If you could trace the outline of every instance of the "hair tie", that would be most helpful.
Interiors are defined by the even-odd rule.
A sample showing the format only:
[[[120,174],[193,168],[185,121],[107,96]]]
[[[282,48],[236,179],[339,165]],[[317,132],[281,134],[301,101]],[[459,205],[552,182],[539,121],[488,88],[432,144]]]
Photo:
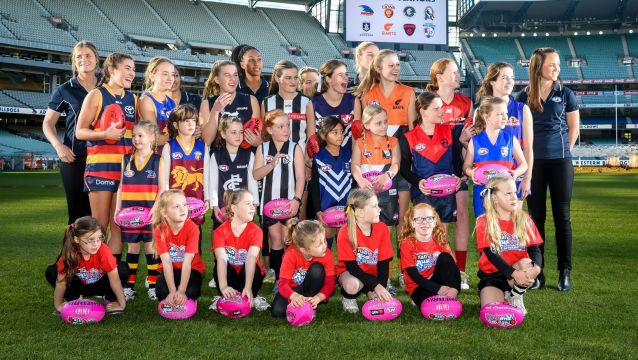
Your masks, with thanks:
[[[349,203],[348,206],[347,204],[344,211],[347,213],[353,212],[352,211],[352,207]]]
[[[491,199],[491,195],[492,189],[490,188],[484,188],[480,193],[480,195],[482,199],[486,197],[489,201]]]
[[[322,80],[321,74],[318,73],[317,91],[319,93],[321,92]]]

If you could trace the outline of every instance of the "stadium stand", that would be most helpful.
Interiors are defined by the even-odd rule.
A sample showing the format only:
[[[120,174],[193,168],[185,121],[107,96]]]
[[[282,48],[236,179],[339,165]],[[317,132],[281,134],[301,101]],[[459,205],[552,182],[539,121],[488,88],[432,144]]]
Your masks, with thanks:
[[[571,37],[578,56],[586,59],[587,65],[581,68],[585,79],[620,79],[628,77],[625,67],[618,63],[618,58],[623,56],[623,49],[620,36],[596,36],[594,37],[580,36]]]
[[[15,107],[17,107],[21,108],[26,107],[26,104],[21,102],[14,98],[13,98],[6,94],[2,91],[0,91],[0,106]]]
[[[77,41],[68,31],[54,27],[50,20],[52,15],[35,0],[27,0],[23,1],[3,1],[0,7],[2,25],[18,39],[36,42],[42,42],[56,45],[69,46],[73,46]]]
[[[517,65],[520,56],[518,48],[512,38],[468,38],[467,42],[477,59],[482,60],[485,66],[497,61],[504,61],[513,65],[515,72],[515,76],[517,80],[529,80],[527,69],[522,68]],[[483,75],[485,70],[482,70]]]
[[[41,109],[46,109],[50,98],[50,94],[33,92],[12,90],[3,90],[4,93],[16,99],[32,108]]]
[[[0,144],[15,149],[14,151],[24,151],[42,153],[53,153],[55,152],[53,148],[49,143],[33,139],[28,137],[24,137],[16,135],[6,130],[0,129]]]
[[[161,19],[152,11],[146,5],[144,1],[127,1],[126,3],[116,0],[84,0],[91,2],[97,6],[112,23],[116,25],[121,32],[128,36],[135,35],[145,36],[151,38],[163,39],[176,41],[174,34],[169,31]]]
[[[527,60],[531,57],[532,52],[537,48],[546,47],[551,47],[557,49],[561,58],[561,71],[560,75],[563,80],[578,80],[580,79],[575,68],[567,66],[566,60],[573,57],[566,38],[548,37],[526,37],[517,38],[523,48]]]

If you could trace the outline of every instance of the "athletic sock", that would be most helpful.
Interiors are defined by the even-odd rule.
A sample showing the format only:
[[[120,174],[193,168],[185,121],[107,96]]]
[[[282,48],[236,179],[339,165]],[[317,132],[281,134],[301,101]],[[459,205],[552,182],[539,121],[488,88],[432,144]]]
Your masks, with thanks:
[[[129,270],[129,275],[127,280],[127,284],[126,286],[131,288],[135,288],[136,279],[138,267],[139,260],[139,256],[141,255],[137,254],[127,253],[126,258],[126,262],[128,266]]]
[[[114,258],[115,256],[116,262],[117,263],[121,262],[122,258],[122,254],[120,253],[118,254],[113,254]]]
[[[512,295],[517,295],[521,296],[525,294],[525,293],[528,288],[526,287],[524,287],[518,284],[514,284],[512,287]]]
[[[155,257],[151,254],[145,254],[147,265],[147,276],[149,287],[150,288],[155,288],[156,283],[158,275],[158,271],[159,259]]]
[[[465,251],[455,250],[457,266],[459,267],[460,271],[465,272],[466,267],[467,251]]]
[[[279,279],[280,267],[281,267],[284,250],[282,249],[277,250],[271,249],[270,252],[270,263],[271,267],[275,272],[276,279]]]

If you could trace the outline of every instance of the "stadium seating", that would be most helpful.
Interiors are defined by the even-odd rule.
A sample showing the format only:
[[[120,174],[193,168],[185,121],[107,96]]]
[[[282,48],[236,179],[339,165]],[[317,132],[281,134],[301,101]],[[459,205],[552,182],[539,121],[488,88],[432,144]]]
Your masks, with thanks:
[[[20,1],[4,1],[0,2],[0,13],[2,13],[2,23],[17,39],[64,46],[72,46],[76,41],[68,31],[54,27],[49,20],[50,15],[34,0],[24,0]]]
[[[124,2],[117,0],[83,0],[86,1],[92,1],[104,14],[113,23],[126,35],[140,35],[165,39],[174,39],[174,36],[142,1],[128,1]]]
[[[0,106],[16,107],[21,108],[25,108],[27,105],[11,97],[4,93],[4,92],[0,91]]]
[[[585,79],[620,79],[628,77],[626,68],[618,63],[618,58],[624,55],[620,36],[600,36],[575,36],[571,38],[578,56],[585,58],[588,64],[580,69]],[[563,72],[565,65],[560,71]]]
[[[567,66],[566,60],[573,57],[571,53],[566,38],[548,37],[543,36],[533,37],[534,36],[520,37],[519,40],[528,60],[535,49],[543,47],[551,47],[559,51],[561,62],[561,68],[560,77],[565,80],[578,80],[580,79],[575,68]]]
[[[416,75],[422,76],[426,76],[429,81],[429,70],[432,64],[437,60],[441,58],[452,58],[452,55],[450,53],[441,51],[424,51],[412,50],[408,52],[414,57],[414,61],[410,64]]]
[[[40,153],[55,153],[54,149],[49,143],[33,139],[26,137],[22,137],[11,133],[5,130],[0,129],[0,143],[6,147],[16,149],[13,151],[24,151]]]
[[[517,63],[520,57],[518,49],[512,38],[468,38],[467,41],[475,56],[479,59],[483,60],[486,66],[497,61],[503,61],[513,65],[515,72],[515,76],[517,80],[528,80],[529,78],[527,69],[522,68],[517,65]]]
[[[19,101],[28,105],[32,108],[41,109],[46,109],[51,95],[50,94],[33,92],[12,90],[2,90],[7,94],[13,97],[18,99]]]

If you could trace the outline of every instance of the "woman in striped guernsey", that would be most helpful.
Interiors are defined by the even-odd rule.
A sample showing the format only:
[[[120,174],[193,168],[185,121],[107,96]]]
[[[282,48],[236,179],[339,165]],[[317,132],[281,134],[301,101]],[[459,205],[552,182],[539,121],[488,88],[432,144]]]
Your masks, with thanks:
[[[290,211],[293,216],[297,214],[300,207],[304,184],[304,158],[300,146],[290,139],[290,124],[287,116],[282,110],[276,109],[267,113],[264,120],[264,143],[257,148],[253,173],[254,178],[259,181],[263,179],[263,185],[261,197],[261,215],[263,216],[263,206],[271,200],[282,198],[291,199]],[[288,231],[284,222],[262,217],[263,226],[268,226],[270,245],[270,264],[275,273],[275,277],[279,279],[279,271],[283,255],[284,240]]]
[[[133,58],[129,55],[118,53],[112,53],[105,60],[103,64],[104,75],[99,87],[89,92],[83,104],[76,127],[76,137],[80,140],[87,140],[87,162],[84,176],[85,190],[89,192],[89,198],[92,216],[99,221],[104,233],[109,232],[108,245],[117,260],[121,259],[122,246],[120,228],[114,223],[114,212],[116,205],[116,194],[121,176],[121,167],[123,155],[131,151],[132,128],[136,119],[137,97],[128,90],[135,76],[135,66]],[[98,121],[105,110],[110,107],[119,107],[125,115],[124,127],[117,129],[114,122],[106,129],[98,129]],[[109,144],[115,139],[115,144]]]

